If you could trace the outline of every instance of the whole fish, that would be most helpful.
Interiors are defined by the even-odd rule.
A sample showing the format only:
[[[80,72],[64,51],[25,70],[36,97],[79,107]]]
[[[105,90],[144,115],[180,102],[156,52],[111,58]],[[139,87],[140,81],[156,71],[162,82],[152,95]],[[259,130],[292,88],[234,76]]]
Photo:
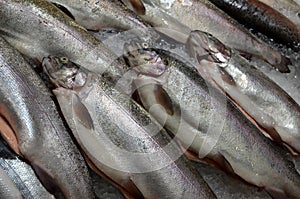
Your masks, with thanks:
[[[54,194],[61,192],[68,198],[93,198],[93,194],[87,169],[84,161],[64,126],[53,101],[50,93],[38,76],[24,60],[20,54],[7,43],[4,39],[0,38],[0,114],[12,129],[17,141],[19,153],[29,162],[48,191]],[[10,144],[15,146],[15,143]]]
[[[46,1],[34,0],[0,0],[0,21],[1,25],[0,30],[0,35],[4,37],[10,44],[22,53],[29,57],[37,59],[42,62],[42,58],[51,54],[70,57],[75,62],[97,73],[102,73],[105,71],[114,75],[121,74],[124,67],[124,63],[117,61],[117,57],[114,53],[110,51],[101,43],[87,32],[88,31],[79,25],[52,4]]]
[[[288,46],[295,50],[299,50],[300,40],[300,28],[279,12],[273,9],[264,3],[257,0],[209,0],[232,17],[243,24],[268,36],[279,42]]]
[[[15,189],[10,188],[12,185],[6,184],[10,186],[8,188],[12,189],[12,194],[18,194],[10,197],[14,198],[39,199],[54,199],[54,196],[48,193],[36,176],[32,168],[28,164],[24,162],[4,144],[3,140],[0,140],[0,168],[2,172],[4,172],[7,177],[11,179]],[[6,194],[11,193],[8,191],[6,191]],[[3,198],[9,198],[8,197],[0,197]]]
[[[188,161],[183,157],[179,148],[163,129],[152,119],[148,113],[126,95],[118,91],[107,79],[96,76],[92,73],[81,68],[64,57],[59,58],[50,56],[43,59],[43,68],[55,85],[61,86],[53,91],[58,99],[63,113],[73,133],[83,150],[96,167],[117,184],[129,192],[133,197],[158,198],[216,198],[204,181],[201,176],[197,175],[190,170]]]
[[[150,26],[143,23],[141,19],[132,11],[130,10],[118,0],[103,0],[99,1],[79,0],[48,0],[49,2],[53,2],[57,4],[65,7],[72,15],[77,23],[81,25],[87,29],[97,31],[104,28],[111,28],[124,30],[137,29],[144,29]],[[138,5],[129,3],[135,7],[139,10],[144,10]]]
[[[197,68],[200,74],[207,77],[206,79],[214,84],[232,98],[244,110],[276,141],[283,141],[295,149],[300,153],[300,105],[296,103],[293,99],[276,84],[246,60],[233,51],[228,48],[218,40],[209,34],[199,31],[195,31],[190,34],[187,44],[192,56],[196,58],[199,64]],[[209,57],[202,57],[205,55]]]
[[[285,16],[290,20],[296,25],[299,27],[300,25],[300,7],[298,4],[291,0],[258,0],[261,2],[271,7],[279,12]]]
[[[286,58],[280,54],[280,52],[271,48],[265,43],[258,39],[247,30],[221,10],[210,2],[206,0],[171,1],[164,1],[156,0],[154,1],[144,0],[144,4],[146,8],[146,14],[140,17],[155,27],[164,28],[160,31],[169,35],[167,36],[172,36],[176,39],[177,38],[184,43],[188,38],[178,34],[178,32],[187,35],[193,30],[199,30],[211,33],[213,35],[221,40],[225,44],[250,56],[257,56],[263,59],[283,72],[288,72],[289,70],[286,64],[288,62]]]
[[[229,172],[233,172],[245,180],[259,187],[263,187],[272,194],[281,192],[292,198],[299,198],[300,190],[300,177],[296,170],[292,161],[291,156],[285,148],[273,142],[261,134],[257,128],[248,120],[247,120],[239,110],[219,92],[203,80],[195,70],[190,66],[188,67],[183,63],[173,58],[157,53],[151,49],[151,45],[146,49],[139,42],[133,41],[125,47],[126,50],[125,57],[131,66],[136,66],[132,69],[138,74],[130,76],[135,84],[139,99],[146,109],[150,111],[151,115],[155,118],[178,138],[184,147],[189,149],[200,157],[215,161]]]

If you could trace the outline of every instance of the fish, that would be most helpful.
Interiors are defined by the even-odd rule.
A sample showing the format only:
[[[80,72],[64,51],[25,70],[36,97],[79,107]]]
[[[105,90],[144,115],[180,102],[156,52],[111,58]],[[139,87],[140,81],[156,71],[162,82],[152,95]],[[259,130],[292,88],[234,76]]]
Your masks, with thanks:
[[[89,30],[98,31],[104,28],[109,28],[121,30],[139,29],[142,31],[150,27],[150,26],[144,23],[138,16],[138,15],[129,9],[118,0],[105,0],[99,1],[77,0],[48,0],[48,1],[56,4],[61,5],[67,9],[72,15],[77,23]],[[134,1],[138,3],[131,4],[130,1],[126,1],[130,4],[127,5],[136,5],[139,11],[144,9],[139,7],[144,4]]]
[[[0,168],[0,197],[2,198],[13,199],[18,198],[22,198],[22,196],[21,194],[12,181],[2,168]]]
[[[199,64],[197,68],[200,74],[204,74],[210,82],[225,93],[254,119],[256,123],[266,131],[275,141],[284,142],[300,152],[300,107],[287,93],[249,62],[240,56],[233,50],[227,47],[217,39],[211,35],[200,31],[193,31],[187,43],[187,47],[190,51],[190,55],[196,59]],[[208,58],[203,57],[204,54],[208,54]]]
[[[172,1],[164,1],[154,0],[156,1],[143,0],[146,10],[146,14],[141,16],[143,20],[149,23],[159,31],[168,35],[178,41],[185,43],[188,36],[192,30],[199,30],[210,33],[221,40],[225,44],[232,48],[237,50],[248,57],[255,56],[261,58],[282,72],[289,72],[288,65],[290,61],[277,50],[272,48],[267,44],[256,37],[243,27],[237,22],[209,1],[205,0]],[[168,2],[168,4],[162,2]]]
[[[0,198],[27,198],[54,199],[54,196],[48,192],[42,185],[38,178],[36,176],[32,168],[26,162],[22,161],[20,156],[13,152],[4,142],[4,140],[0,140],[0,166],[1,174],[6,175],[4,179],[8,178],[11,182],[3,185],[5,189],[6,185],[8,189],[11,189],[11,191],[6,190],[3,194],[11,194],[11,196],[3,196]]]
[[[169,56],[168,53],[163,54],[163,50],[154,49],[155,45],[148,44],[148,48],[142,47],[139,40],[128,42],[124,49],[124,57],[135,72],[136,74],[129,77],[135,86],[135,91],[138,95],[138,99],[154,118],[159,122],[177,138],[181,144],[183,148],[187,148],[199,158],[215,163],[221,168],[227,172],[237,175],[246,181],[259,187],[264,187],[270,194],[284,194],[292,198],[298,198],[300,190],[300,177],[296,170],[292,160],[293,158],[287,149],[265,137],[241,112],[232,102],[227,99],[225,95],[202,78],[195,69],[192,62],[182,62]],[[178,53],[177,57],[181,57]]]
[[[282,14],[261,1],[257,0],[209,0],[236,20],[248,27],[258,31],[268,36],[278,42],[292,48],[296,51],[299,51],[300,35],[300,30],[298,26],[293,23],[286,17]]]
[[[266,63],[259,59],[252,59],[250,63],[256,67],[256,68],[262,72],[269,78],[274,82],[281,88],[299,105],[300,105],[300,83],[299,79],[300,75],[300,68],[295,65],[290,67],[290,73],[279,73],[281,72],[275,70]]]
[[[76,147],[64,125],[62,120],[52,99],[52,95],[46,87],[40,78],[31,67],[24,59],[19,52],[7,43],[4,39],[0,38],[0,115],[12,130],[16,138],[18,150],[22,157],[28,161],[43,184],[50,193],[54,195],[61,195],[61,192],[67,198],[93,198],[94,194],[91,187],[90,178],[86,165],[79,151]],[[10,145],[15,145],[15,143],[10,143]],[[9,143],[10,140],[5,140]]]
[[[123,74],[122,70],[126,65],[122,62],[118,61],[117,56],[109,50],[103,44],[90,34],[86,29],[79,25],[72,19],[65,14],[52,4],[46,1],[32,0],[11,0],[0,0],[0,10],[1,22],[0,34],[9,44],[28,57],[36,59],[41,62],[44,57],[52,54],[60,56],[67,56],[75,62],[97,73],[107,73],[114,74],[115,76]]]
[[[113,186],[113,185],[103,178],[97,174],[97,173],[90,169],[90,172],[92,180],[93,184],[92,182],[95,192],[95,193],[98,199],[104,198],[109,199],[124,199],[123,195],[119,192],[117,188]]]
[[[261,2],[271,7],[285,16],[290,20],[296,25],[299,27],[300,25],[300,21],[299,23],[300,17],[300,7],[298,4],[291,0],[258,0]]]
[[[176,143],[171,139],[167,133],[156,121],[151,119],[150,115],[139,105],[123,92],[116,89],[117,82],[113,83],[104,77],[95,76],[95,74],[82,68],[71,61],[61,57],[55,57],[51,56],[43,58],[43,66],[45,73],[49,75],[51,81],[55,84],[61,86],[53,90],[57,98],[65,118],[80,146],[94,165],[97,168],[122,188],[128,191],[131,196],[137,198],[216,198],[200,175],[196,175],[189,167],[188,160],[183,156],[181,151]]]
[[[238,179],[228,175],[224,172],[211,166],[204,163],[192,161],[195,169],[202,175],[206,182],[207,182],[219,199],[230,198],[248,199],[249,198],[256,199],[260,199],[264,198],[267,199],[271,199],[271,195],[270,197],[267,192],[263,190],[259,190],[258,188],[254,186],[244,182],[240,179]]]

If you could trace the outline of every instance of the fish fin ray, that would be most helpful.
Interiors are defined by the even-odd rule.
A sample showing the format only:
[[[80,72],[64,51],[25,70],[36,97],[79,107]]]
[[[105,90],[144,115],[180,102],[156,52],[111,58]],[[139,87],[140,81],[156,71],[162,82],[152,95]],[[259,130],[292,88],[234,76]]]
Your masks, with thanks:
[[[77,117],[80,123],[81,123],[87,128],[91,130],[94,129],[93,121],[88,111],[88,110],[83,103],[82,103],[77,95],[72,95],[72,110]]]
[[[162,85],[155,85],[154,92],[155,97],[157,102],[163,107],[164,107],[165,110],[167,114],[172,115],[174,114],[174,112],[171,99],[170,98],[166,91],[162,88]]]
[[[62,195],[63,192],[62,191],[57,184],[54,177],[47,171],[47,169],[42,166],[38,163],[34,163],[34,161],[31,165],[34,171],[43,185],[47,190],[48,192],[52,194],[57,198],[63,198]]]
[[[85,153],[83,153],[83,155],[87,163],[92,170],[100,176],[102,177],[111,183],[123,194],[126,199],[143,198],[141,193],[138,189],[133,183],[128,183],[124,185],[121,185],[117,183],[103,172],[99,169]]]

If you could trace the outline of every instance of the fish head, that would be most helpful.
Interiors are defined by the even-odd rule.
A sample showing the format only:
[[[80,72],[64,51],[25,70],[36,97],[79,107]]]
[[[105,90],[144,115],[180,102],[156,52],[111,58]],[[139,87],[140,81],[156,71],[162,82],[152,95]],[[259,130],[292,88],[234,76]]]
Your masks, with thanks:
[[[222,67],[226,67],[231,57],[231,50],[227,47],[220,41],[216,38],[210,34],[205,32],[200,31],[196,30],[198,31],[193,31],[191,32],[187,41],[187,45],[186,45],[189,52],[193,57],[197,58],[198,63],[199,62],[204,59],[211,62],[218,63],[218,66]]]
[[[149,47],[148,43],[139,41],[137,40],[133,40],[128,43],[125,43],[124,48],[124,52],[123,56],[128,65],[131,67],[140,74],[156,77],[161,76],[166,70],[166,66],[157,52],[149,48]]]
[[[62,87],[70,89],[73,89],[78,87],[82,87],[85,83],[87,79],[87,74],[76,64],[72,62],[67,58],[66,57],[62,57],[48,56],[49,57],[44,57],[42,61],[43,70],[48,76],[52,82],[54,84],[58,87]]]

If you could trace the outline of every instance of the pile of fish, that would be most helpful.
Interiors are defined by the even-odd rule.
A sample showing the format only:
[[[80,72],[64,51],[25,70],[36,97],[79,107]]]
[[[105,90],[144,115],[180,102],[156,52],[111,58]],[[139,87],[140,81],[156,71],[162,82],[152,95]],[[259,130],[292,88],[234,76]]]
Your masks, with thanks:
[[[300,80],[300,1],[290,0],[75,0],[0,0],[0,198],[79,198],[222,198],[300,198]]]

